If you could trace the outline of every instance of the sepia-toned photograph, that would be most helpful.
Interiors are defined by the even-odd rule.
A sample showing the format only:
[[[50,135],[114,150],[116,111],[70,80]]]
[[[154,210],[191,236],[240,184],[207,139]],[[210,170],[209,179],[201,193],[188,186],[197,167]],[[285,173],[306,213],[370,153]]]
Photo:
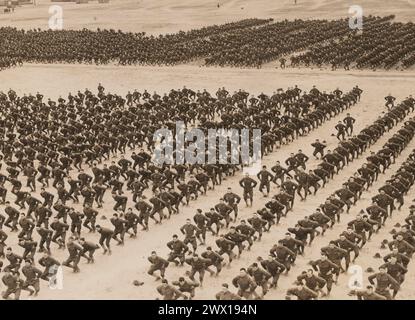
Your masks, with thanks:
[[[202,314],[255,315],[263,300],[415,300],[415,162],[415,0],[0,0],[0,309],[4,300],[147,300],[159,304],[152,317],[174,315],[189,318]],[[202,309],[193,307],[197,300],[205,301]],[[177,308],[171,300],[186,300]]]

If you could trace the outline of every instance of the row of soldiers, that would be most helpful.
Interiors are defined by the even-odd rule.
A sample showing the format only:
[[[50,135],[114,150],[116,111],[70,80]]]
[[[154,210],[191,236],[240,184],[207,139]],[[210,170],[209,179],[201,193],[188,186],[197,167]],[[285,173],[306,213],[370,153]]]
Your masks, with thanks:
[[[349,292],[349,295],[356,296],[360,300],[387,300],[394,299],[405,280],[405,275],[408,271],[408,266],[415,250],[415,205],[409,205],[410,214],[404,220],[404,224],[397,223],[394,227],[401,228],[397,231],[393,228],[391,232],[393,238],[389,241],[386,239],[381,242],[381,249],[389,249],[388,253],[382,256],[378,253],[374,254],[374,258],[382,258],[383,262],[378,268],[378,272],[370,275],[368,279],[370,284],[364,289],[358,288]],[[392,212],[393,202],[397,197],[398,194],[408,195],[408,190],[413,186],[415,179],[415,149],[409,156],[383,188],[387,188],[391,191],[387,194],[390,196],[389,203],[390,208],[378,208],[371,206],[365,210],[371,214],[371,220],[379,223],[385,224],[386,217],[392,217]],[[371,273],[375,270],[370,267],[366,271]],[[391,186],[395,187],[394,190]]]
[[[395,203],[399,204],[398,211],[402,206],[404,197],[412,186],[415,180],[415,171],[412,160],[408,159],[401,166],[394,175],[389,178],[383,186],[378,189],[378,194],[372,198],[372,204],[364,210],[360,211],[356,218],[348,222],[346,230],[341,233],[338,239],[330,241],[329,245],[321,248],[321,258],[309,263],[313,269],[305,271],[296,279],[307,288],[300,292],[309,294],[307,298],[317,298],[321,292],[323,297],[330,294],[333,283],[337,283],[339,274],[348,270],[350,262],[354,262],[359,255],[359,252],[371,238],[373,233],[377,233],[385,224],[386,219],[392,217],[392,213],[396,210]],[[413,245],[415,240],[413,233],[408,226],[403,226],[399,232],[394,235],[394,240],[388,243],[389,249],[395,253],[412,255],[414,249]],[[377,279],[377,285],[374,292],[365,296],[365,299],[376,298],[378,294],[389,299],[396,296],[399,286],[393,281],[384,286],[383,280],[386,276],[376,274],[369,277],[369,281],[373,285],[373,280]],[[399,133],[394,136],[400,138],[400,148],[394,155],[390,155],[386,167],[394,162],[394,158],[398,156],[412,139],[415,133],[415,119],[409,119]],[[302,242],[307,241],[307,232],[311,232],[319,225],[301,225],[300,220],[297,239]],[[356,199],[359,199],[363,191],[371,185],[371,181],[363,179],[355,184],[355,190]],[[385,257],[386,264],[382,266],[382,270],[386,267],[391,270],[391,274],[395,278],[401,272],[396,273],[396,260],[392,258],[392,266],[388,265],[393,253]],[[338,214],[342,212],[342,207],[332,207],[332,213]],[[326,214],[326,221],[334,225],[333,218]],[[393,285],[394,289],[393,297],[388,290],[389,285]],[[376,180],[376,172],[372,171],[372,179]],[[322,290],[326,286],[326,293]],[[354,255],[352,260],[351,256],[352,251]],[[346,263],[342,267],[342,261]],[[357,291],[363,295],[363,291]],[[317,276],[314,271],[318,272]]]

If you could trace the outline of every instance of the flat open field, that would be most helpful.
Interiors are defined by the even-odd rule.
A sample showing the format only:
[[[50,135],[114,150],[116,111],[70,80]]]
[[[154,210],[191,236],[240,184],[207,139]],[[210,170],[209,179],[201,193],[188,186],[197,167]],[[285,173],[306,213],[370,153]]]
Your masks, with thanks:
[[[288,69],[282,70],[269,67],[261,69],[252,69],[201,67],[193,65],[183,65],[171,67],[109,66],[101,66],[58,64],[50,65],[26,64],[22,67],[0,71],[1,90],[5,91],[12,87],[18,93],[30,93],[34,94],[38,91],[51,98],[57,98],[60,94],[64,95],[88,88],[94,91],[100,81],[108,91],[124,95],[134,89],[142,90],[146,89],[150,92],[156,91],[160,94],[168,91],[173,88],[178,89],[184,86],[195,89],[206,89],[211,92],[216,90],[224,85],[229,91],[244,89],[254,94],[263,92],[270,94],[280,88],[292,87],[296,84],[311,89],[312,84],[327,91],[339,87],[346,89],[358,85],[365,90],[365,95],[370,95],[370,102],[374,109],[383,104],[383,97],[390,93],[402,98],[412,93],[415,82],[415,72],[409,71],[402,72],[394,71],[389,72],[379,71],[331,71],[323,69]]]
[[[146,89],[150,92],[156,91],[160,94],[186,86],[195,90],[202,89],[214,92],[220,87],[225,87],[231,92],[240,88],[254,94],[271,94],[279,88],[287,88],[296,85],[305,90],[310,90],[314,84],[321,90],[332,91],[338,87],[345,92],[357,85],[364,90],[361,101],[349,111],[357,120],[355,131],[357,132],[373,122],[384,109],[384,97],[390,93],[400,101],[411,94],[415,94],[415,72],[332,71],[315,69],[292,69],[282,70],[269,67],[258,69],[208,68],[193,65],[170,67],[130,67],[75,65],[42,65],[26,64],[22,67],[0,71],[0,91],[6,92],[11,87],[19,94],[39,92],[53,99],[88,88],[95,92],[99,82],[110,92],[124,95],[129,91]],[[334,19],[348,16],[348,8],[354,1],[299,0],[295,7],[292,0],[213,1],[209,0],[153,1],[112,0],[108,5],[95,2],[79,5],[36,0],[37,6],[26,6],[9,15],[0,14],[0,26],[15,26],[19,28],[47,28],[49,4],[60,4],[64,10],[64,27],[72,29],[89,28],[109,28],[152,33],[167,33],[252,17],[281,19],[312,18]],[[150,232],[139,232],[137,239],[127,239],[124,247],[114,247],[112,256],[102,256],[98,249],[95,265],[80,264],[81,272],[77,275],[65,269],[63,290],[50,290],[43,284],[38,299],[154,299],[157,295],[155,288],[159,284],[146,274],[149,266],[147,258],[152,250],[156,250],[161,256],[166,257],[168,252],[166,244],[185,222],[186,218],[192,218],[198,207],[206,211],[217,202],[228,186],[236,186],[241,175],[226,180],[220,187],[183,208],[181,213],[161,225],[151,225]],[[229,268],[225,267],[220,276],[216,278],[206,276],[204,289],[196,289],[196,299],[213,299],[223,282],[230,282],[241,267],[247,267],[260,255],[265,257],[273,244],[284,235],[287,227],[292,227],[299,218],[311,213],[330,193],[341,185],[366,160],[363,156],[352,163],[323,189],[303,202],[298,202],[292,212],[258,242]],[[307,268],[307,261],[319,258],[319,249],[331,239],[336,239],[348,221],[367,205],[377,189],[399,166],[415,146],[413,141],[397,161],[362,198],[333,230],[328,231],[326,237],[318,237],[310,248],[306,248],[305,257],[298,257],[296,265],[287,277],[282,276],[279,283],[280,288],[269,293],[265,299],[283,299],[287,288],[291,286],[297,275]],[[318,138],[327,140],[329,149],[337,145],[337,139],[331,135],[334,131],[335,120],[325,124],[308,135],[278,150],[264,159],[264,164],[273,165],[277,160],[284,161],[291,152],[295,152],[300,148],[309,156],[312,152],[311,142]],[[383,15],[396,14],[398,20],[407,21],[414,17],[415,1],[362,0],[359,4],[363,7],[365,14]],[[371,265],[375,270],[381,261],[372,259],[373,254],[380,251],[379,247],[382,240],[391,238],[388,233],[396,222],[401,222],[408,213],[408,203],[364,249],[356,263],[365,269]],[[415,299],[415,268],[412,261],[404,286],[397,299]],[[333,290],[331,299],[356,299],[347,296],[348,276],[342,275],[337,286]],[[253,208],[246,208],[240,204],[240,218],[249,217],[253,211],[262,207],[266,199],[256,190]],[[167,273],[168,280],[175,280],[189,268],[169,267]],[[112,199],[107,191],[104,208],[100,212],[108,218],[112,213]],[[370,150],[377,151],[389,137],[391,132],[380,139]],[[134,279],[143,281],[144,285],[138,288],[132,285]],[[314,168],[318,162],[311,157],[307,167]],[[60,251],[55,256],[62,261],[67,254]],[[214,244],[214,238],[208,234],[208,244]],[[88,235],[89,239],[98,240],[97,235]],[[21,299],[29,299],[25,291]],[[242,192],[239,187],[234,187],[238,194]],[[345,114],[341,114],[337,120],[342,120]],[[279,189],[274,186],[271,195]],[[110,222],[97,220],[104,225]],[[15,237],[10,243],[16,245]],[[365,284],[368,274],[364,274]],[[400,123],[394,130],[401,128]]]

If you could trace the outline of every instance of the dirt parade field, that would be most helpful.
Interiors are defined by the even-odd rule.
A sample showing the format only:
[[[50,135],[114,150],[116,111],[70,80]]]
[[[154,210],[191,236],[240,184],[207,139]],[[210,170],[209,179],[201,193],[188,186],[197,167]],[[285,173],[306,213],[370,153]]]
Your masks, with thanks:
[[[114,0],[102,4],[97,1],[81,4],[38,0],[33,4],[17,6],[12,13],[0,13],[0,290],[3,299],[38,300],[152,300],[156,299],[233,300],[240,299],[415,300],[415,266],[411,255],[415,252],[415,69],[415,27],[415,0],[364,0],[359,3],[367,23],[360,32],[349,31],[347,22],[352,1],[306,0],[236,0],[222,1],[184,0],[180,1]],[[262,172],[250,176],[255,186],[243,188],[247,180],[240,165],[216,164],[174,166],[159,165],[149,158],[137,157],[142,152],[154,156],[154,130],[171,127],[183,118],[188,128],[261,129]],[[63,30],[47,31],[51,4],[63,7]],[[290,173],[295,184],[282,183],[274,167],[279,163]],[[174,234],[188,251],[176,253],[177,243],[168,248]],[[327,222],[303,220],[322,210]],[[323,143],[325,157],[315,156],[316,140]],[[96,211],[95,224],[86,225],[90,208]],[[230,188],[239,200],[236,205],[225,196]],[[208,222],[199,224],[194,218],[200,209]],[[205,193],[197,176],[202,172],[207,178]],[[102,240],[104,232],[109,231],[110,251]],[[283,207],[273,210],[269,205],[275,197]],[[294,196],[293,203],[280,200],[280,194]],[[319,259],[330,260],[328,275]],[[231,249],[219,247],[223,234]],[[251,191],[253,202],[248,206],[243,200]],[[55,197],[46,205],[44,191]],[[148,211],[138,208],[140,201],[149,204]],[[348,230],[356,236],[340,240]],[[47,269],[59,264],[58,275]],[[285,162],[306,155],[306,161]],[[278,255],[288,251],[294,254],[288,258]],[[380,216],[368,209],[375,204]],[[365,214],[369,222],[355,221]],[[269,260],[280,266],[275,273]],[[214,224],[213,211],[222,223]],[[182,276],[190,289],[179,283]],[[346,201],[343,196],[346,191],[352,195]],[[200,241],[203,227],[207,236]],[[82,173],[91,176],[83,182]],[[306,278],[311,269],[313,280]],[[383,198],[375,203],[373,197]]]

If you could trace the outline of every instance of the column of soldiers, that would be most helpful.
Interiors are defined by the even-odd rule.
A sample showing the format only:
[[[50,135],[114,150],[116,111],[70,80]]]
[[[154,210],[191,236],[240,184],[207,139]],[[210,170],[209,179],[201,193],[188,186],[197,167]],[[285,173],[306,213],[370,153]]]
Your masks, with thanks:
[[[381,248],[390,251],[382,257],[379,252],[375,254],[374,258],[382,258],[383,262],[378,268],[378,272],[375,272],[373,268],[369,267],[366,271],[374,274],[368,276],[369,285],[364,288],[356,289],[349,292],[349,295],[355,296],[360,300],[387,300],[394,299],[405,280],[405,275],[408,271],[408,266],[415,251],[415,205],[409,205],[410,214],[404,219],[404,224],[397,223],[395,226],[399,230],[391,229],[392,239],[389,241],[385,239],[381,244]],[[398,211],[401,206],[404,197],[408,196],[408,192],[413,185],[415,180],[415,149],[409,156],[396,172],[386,183],[384,187],[380,188],[380,192],[388,191],[381,196],[379,195],[372,199],[374,204],[365,210],[369,215],[369,219],[384,227],[386,218],[392,216],[392,212],[395,208],[394,203],[396,200],[399,204]],[[383,197],[383,207],[379,206],[376,202]],[[411,127],[415,129],[415,122],[411,120]]]
[[[402,207],[404,198],[413,184],[415,177],[415,168],[409,158],[390,179],[386,181],[385,185],[378,189],[379,194],[372,198],[372,204],[364,210],[360,211],[356,218],[348,222],[347,229],[340,234],[338,239],[330,241],[329,245],[321,248],[321,255],[320,259],[309,261],[311,268],[297,277],[297,287],[287,290],[287,297],[296,296],[300,299],[315,299],[321,296],[329,296],[334,282],[337,283],[339,275],[347,271],[351,263],[359,256],[359,252],[371,238],[373,234],[378,232],[385,224],[386,219],[392,217],[392,212]],[[339,222],[340,214],[344,212],[343,208],[356,202],[361,196],[363,191],[368,189],[377,179],[377,173],[381,173],[391,165],[412,139],[415,134],[415,118],[406,121],[404,126],[388,141],[378,154],[383,156],[386,161],[383,165],[375,165],[376,171],[372,170],[371,174],[366,179],[353,177],[353,184],[350,184],[350,179],[344,184],[345,188],[335,191],[346,190],[350,195],[348,199],[340,198],[339,207],[328,201],[317,209],[317,214],[324,218],[325,227],[315,224],[306,223],[299,221],[296,226],[297,230],[293,228],[287,230],[295,235],[296,239],[303,242],[307,241],[308,234],[320,226],[322,233],[333,226],[335,222]],[[392,297],[388,290],[382,290],[382,284],[373,291],[371,285],[368,291],[354,291],[350,294],[366,295],[365,299],[388,299],[396,296],[399,285],[392,281],[385,287],[393,286],[394,292]],[[396,149],[393,154],[385,155],[384,150],[388,150],[390,142],[396,144]],[[369,276],[369,280],[372,285],[376,276]],[[398,208],[395,207],[395,202],[399,204]],[[390,244],[391,250],[395,246]],[[370,161],[371,155],[366,159]],[[379,298],[378,294],[385,297]],[[350,257],[353,252],[353,259]],[[363,165],[358,171],[362,169]]]

